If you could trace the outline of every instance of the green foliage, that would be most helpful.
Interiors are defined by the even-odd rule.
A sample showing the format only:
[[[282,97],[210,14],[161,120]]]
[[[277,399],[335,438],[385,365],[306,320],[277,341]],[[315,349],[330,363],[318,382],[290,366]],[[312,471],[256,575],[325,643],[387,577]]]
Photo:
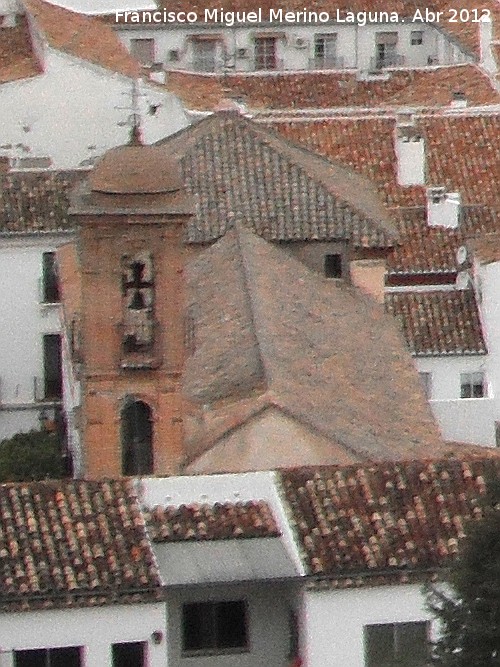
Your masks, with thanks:
[[[459,557],[452,567],[447,581],[449,593],[443,592],[443,588],[432,588],[428,594],[429,606],[441,623],[441,636],[434,648],[434,663],[446,667],[500,667],[500,484],[492,480],[487,484],[488,492],[481,500],[482,518],[478,521],[471,521],[466,527],[467,537],[462,541]]]
[[[11,438],[0,442],[0,482],[42,480],[48,478],[57,479],[63,477],[64,472],[62,463],[60,442],[56,435],[42,431],[31,431],[27,433],[18,433]]]

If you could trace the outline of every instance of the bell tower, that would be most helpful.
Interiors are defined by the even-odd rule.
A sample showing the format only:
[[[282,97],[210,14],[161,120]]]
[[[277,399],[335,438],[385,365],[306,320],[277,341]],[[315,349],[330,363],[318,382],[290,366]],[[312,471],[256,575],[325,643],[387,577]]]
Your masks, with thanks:
[[[137,141],[132,145],[116,148],[106,153],[89,177],[73,194],[71,212],[77,232],[77,253],[81,276],[80,348],[81,352],[81,434],[85,477],[91,478],[114,477],[122,475],[168,474],[176,471],[183,455],[183,432],[180,381],[184,360],[184,267],[186,250],[183,241],[186,224],[193,212],[194,203],[184,189],[180,166],[163,147],[140,145]]]

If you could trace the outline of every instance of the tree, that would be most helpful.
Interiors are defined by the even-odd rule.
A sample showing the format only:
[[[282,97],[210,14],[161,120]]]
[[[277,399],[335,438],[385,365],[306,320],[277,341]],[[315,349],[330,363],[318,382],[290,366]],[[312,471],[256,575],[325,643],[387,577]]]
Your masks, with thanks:
[[[39,431],[31,431],[27,433],[20,433],[0,442],[0,482],[15,481],[29,481],[50,478],[58,479],[64,476],[64,469],[61,454],[60,441],[56,434]]]
[[[496,481],[490,480],[487,484],[487,492],[481,500],[482,519],[469,522],[467,529],[467,537],[463,539],[459,556],[451,568],[445,587],[433,587],[428,594],[429,605],[441,624],[441,635],[434,647],[434,663],[446,667],[500,667],[500,484]]]

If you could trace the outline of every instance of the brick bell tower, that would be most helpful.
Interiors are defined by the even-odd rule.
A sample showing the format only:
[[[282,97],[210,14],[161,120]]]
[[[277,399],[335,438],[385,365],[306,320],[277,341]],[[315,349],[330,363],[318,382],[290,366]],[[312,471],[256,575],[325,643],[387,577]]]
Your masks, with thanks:
[[[96,478],[135,475],[165,474],[177,471],[183,452],[182,403],[180,381],[184,358],[184,267],[186,250],[183,242],[185,227],[194,209],[193,199],[185,192],[179,163],[162,147],[141,145],[137,140],[106,153],[89,177],[73,195],[71,211],[77,232],[77,251],[81,274],[81,315],[80,346],[82,358],[81,384],[82,388],[81,432],[85,478]]]

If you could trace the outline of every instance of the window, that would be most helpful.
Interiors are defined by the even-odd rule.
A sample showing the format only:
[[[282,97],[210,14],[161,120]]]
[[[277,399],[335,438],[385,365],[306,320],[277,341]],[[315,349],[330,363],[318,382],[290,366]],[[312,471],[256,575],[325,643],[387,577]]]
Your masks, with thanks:
[[[144,38],[140,39],[131,39],[131,53],[134,57],[140,63],[147,66],[152,65],[155,61],[155,41],[151,38]]]
[[[216,68],[217,41],[213,40],[199,39],[193,39],[192,43],[193,53],[193,67],[195,71],[210,72],[215,72]]]
[[[145,663],[145,644],[142,642],[134,642],[132,643],[121,643],[113,644],[112,649],[112,667],[144,667]]]
[[[430,400],[432,397],[432,373],[428,372],[419,372],[419,376],[427,399]]]
[[[277,42],[275,37],[255,37],[255,70],[273,70],[277,69],[277,58],[276,54],[277,46]]]
[[[324,271],[325,277],[330,278],[342,278],[342,256],[339,254],[329,254],[325,255],[324,266]]]
[[[411,45],[422,45],[423,43],[423,31],[412,31],[411,34]]]
[[[153,436],[152,413],[151,408],[145,403],[141,401],[132,401],[127,404],[122,411],[121,416],[122,465],[122,474],[127,476],[151,474],[153,470],[153,450],[152,446]]]
[[[321,34],[315,36],[314,49],[314,55],[315,67],[320,68],[329,68],[327,67],[335,68],[337,65],[337,33],[332,33],[330,34]]]
[[[185,604],[183,608],[183,650],[187,652],[193,651],[226,652],[248,649],[247,606],[244,600],[233,601],[207,602]]]
[[[370,625],[364,627],[366,667],[425,667],[428,661],[429,654],[428,645],[428,622],[410,622],[408,623],[397,623]]]
[[[149,352],[153,346],[154,315],[153,317],[154,300],[153,262],[150,253],[141,253],[136,256],[123,258],[122,292],[123,296],[123,350],[125,354]]]
[[[398,32],[382,32],[376,34],[376,56],[375,67],[379,69],[387,67],[394,67],[400,64],[400,59],[396,51],[398,39]]]
[[[56,257],[55,252],[44,252],[42,259],[42,297],[43,303],[58,303],[60,300],[60,295],[59,282],[56,267]]]
[[[43,335],[43,353],[44,375],[44,400],[58,400],[62,398],[62,370],[61,347],[61,336],[58,334]]]
[[[475,372],[473,373],[462,373],[460,377],[461,387],[461,398],[480,398],[486,395],[484,374],[481,372]]]
[[[81,647],[66,647],[62,648],[51,648],[31,650],[14,651],[14,667],[80,667],[82,664],[82,654]]]

